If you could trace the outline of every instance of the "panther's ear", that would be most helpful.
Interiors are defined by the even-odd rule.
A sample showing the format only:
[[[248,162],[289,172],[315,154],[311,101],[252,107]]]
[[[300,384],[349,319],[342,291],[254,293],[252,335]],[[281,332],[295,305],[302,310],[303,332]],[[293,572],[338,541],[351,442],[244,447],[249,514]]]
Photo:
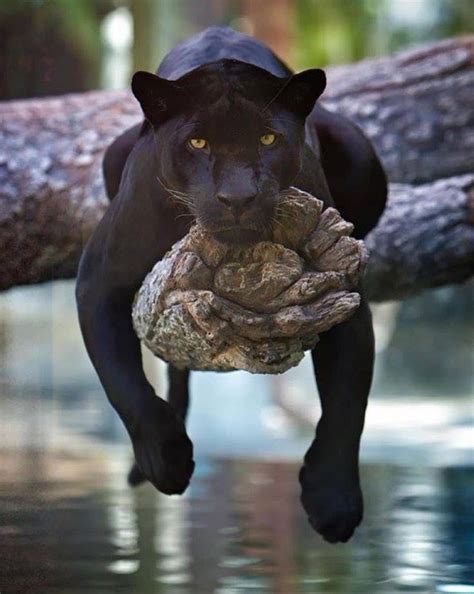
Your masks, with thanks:
[[[179,91],[175,82],[161,78],[154,74],[148,72],[140,71],[133,75],[131,87],[134,95],[139,102],[146,118],[153,126],[157,125],[163,121],[170,113],[171,106],[176,107],[178,95]]]
[[[324,71],[320,69],[309,69],[293,75],[286,87],[282,92],[282,100],[291,110],[304,119],[310,114],[317,100],[324,90],[326,86],[326,76]]]

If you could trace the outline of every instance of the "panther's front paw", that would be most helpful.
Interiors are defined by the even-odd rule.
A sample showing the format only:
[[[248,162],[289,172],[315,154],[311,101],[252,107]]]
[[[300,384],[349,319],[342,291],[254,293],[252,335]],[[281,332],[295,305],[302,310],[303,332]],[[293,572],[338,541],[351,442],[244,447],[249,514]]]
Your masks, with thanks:
[[[164,422],[162,410],[158,421],[152,417],[145,417],[138,427],[132,438],[136,463],[144,478],[151,482],[159,491],[167,495],[182,494],[189,484],[195,465],[193,459],[193,446],[187,434],[183,421],[170,409],[166,414],[166,421]]]
[[[300,480],[302,488],[301,499],[302,504],[308,516],[309,521],[313,528],[329,543],[346,542],[351,538],[356,528],[361,522],[363,515],[363,502],[362,493],[358,482],[349,485],[337,480],[328,480],[327,475],[318,477],[318,472],[302,467],[300,474]]]

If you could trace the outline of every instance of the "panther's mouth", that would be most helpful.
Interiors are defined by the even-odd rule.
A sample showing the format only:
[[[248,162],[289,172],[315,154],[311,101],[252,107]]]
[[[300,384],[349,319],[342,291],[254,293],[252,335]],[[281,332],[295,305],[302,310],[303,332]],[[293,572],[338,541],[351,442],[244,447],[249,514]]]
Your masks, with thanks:
[[[237,226],[233,226],[212,230],[209,231],[218,242],[236,245],[240,245],[256,243],[264,240],[265,238],[263,231],[253,228],[249,228]]]

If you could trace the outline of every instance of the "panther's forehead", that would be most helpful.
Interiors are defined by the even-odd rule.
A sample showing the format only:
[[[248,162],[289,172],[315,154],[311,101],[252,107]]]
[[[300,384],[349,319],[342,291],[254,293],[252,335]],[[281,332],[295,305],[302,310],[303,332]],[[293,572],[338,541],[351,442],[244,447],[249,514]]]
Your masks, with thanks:
[[[230,92],[220,97],[213,103],[205,106],[196,112],[196,118],[210,127],[214,125],[224,125],[230,128],[255,126],[266,121],[268,117],[259,106],[243,97],[238,93],[230,91]]]
[[[200,136],[207,138],[211,135],[215,138],[220,137],[246,138],[251,139],[256,135],[275,128],[275,120],[289,116],[277,99],[282,88],[287,83],[288,79],[277,77],[253,65],[235,60],[224,59],[198,67],[178,80],[179,84],[189,100],[185,102],[184,116],[188,122],[195,123],[196,133],[200,130]]]
[[[253,65],[235,60],[223,59],[202,66],[188,73],[179,80],[179,84],[188,89],[199,101],[207,101],[209,105],[223,98],[244,98],[261,108],[277,93],[280,87],[288,79],[281,79],[260,68]]]
[[[186,132],[195,134],[201,137],[224,143],[231,139],[245,143],[250,140],[256,135],[262,134],[266,130],[271,128],[271,121],[270,114],[263,112],[260,106],[256,105],[235,91],[222,95],[213,102],[200,106],[199,109],[194,109],[187,114],[186,123]]]

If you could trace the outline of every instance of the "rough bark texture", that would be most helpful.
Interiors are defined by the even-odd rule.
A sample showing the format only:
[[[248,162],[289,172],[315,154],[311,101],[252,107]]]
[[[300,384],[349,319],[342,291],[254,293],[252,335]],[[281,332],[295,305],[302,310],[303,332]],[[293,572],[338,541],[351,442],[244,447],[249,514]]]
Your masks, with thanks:
[[[419,292],[426,288],[464,281],[474,274],[474,175],[463,175],[418,186],[392,184],[388,205],[379,223],[366,239],[366,244],[370,254],[369,266],[364,281],[367,297],[373,301],[382,301],[402,298]]]
[[[318,334],[347,319],[360,304],[360,295],[352,290],[359,285],[368,255],[363,242],[349,237],[354,225],[343,220],[335,209],[329,208],[323,212],[323,202],[305,192],[292,188],[280,197],[277,221],[269,240],[247,247],[231,247],[217,242],[198,224],[153,268],[144,281],[134,304],[133,317],[136,332],[152,352],[179,368],[223,371],[241,368],[254,373],[280,373],[299,363],[305,351],[314,347],[318,339]]]
[[[428,45],[378,60],[364,61],[353,65],[329,69],[327,92],[323,95],[326,108],[346,115],[362,127],[374,144],[388,174],[391,182],[417,184],[474,172],[474,35]]]
[[[323,98],[326,107],[349,116],[359,124],[372,139],[383,161],[391,181],[406,184],[427,184],[416,188],[395,186],[391,187],[388,211],[369,240],[373,261],[369,266],[368,286],[371,298],[377,300],[396,298],[444,283],[461,281],[472,274],[472,198],[472,179],[464,174],[474,174],[474,37],[470,36],[429,45],[386,58],[328,70],[330,84]],[[74,276],[83,244],[103,214],[106,204],[100,170],[100,162],[105,148],[118,134],[140,118],[138,105],[128,92],[96,92],[49,99],[0,103],[0,288]],[[426,228],[443,229],[444,242],[420,240],[417,231]],[[414,258],[423,261],[423,267],[412,266]],[[396,281],[391,268],[395,263],[399,273]],[[438,187],[428,183],[442,179]],[[395,227],[401,235],[394,237]]]
[[[101,174],[101,161],[104,150],[121,131],[136,122],[140,114],[127,93],[94,92],[48,99],[5,102],[0,107],[0,290],[13,286],[75,276],[83,245],[104,213],[107,203]]]

